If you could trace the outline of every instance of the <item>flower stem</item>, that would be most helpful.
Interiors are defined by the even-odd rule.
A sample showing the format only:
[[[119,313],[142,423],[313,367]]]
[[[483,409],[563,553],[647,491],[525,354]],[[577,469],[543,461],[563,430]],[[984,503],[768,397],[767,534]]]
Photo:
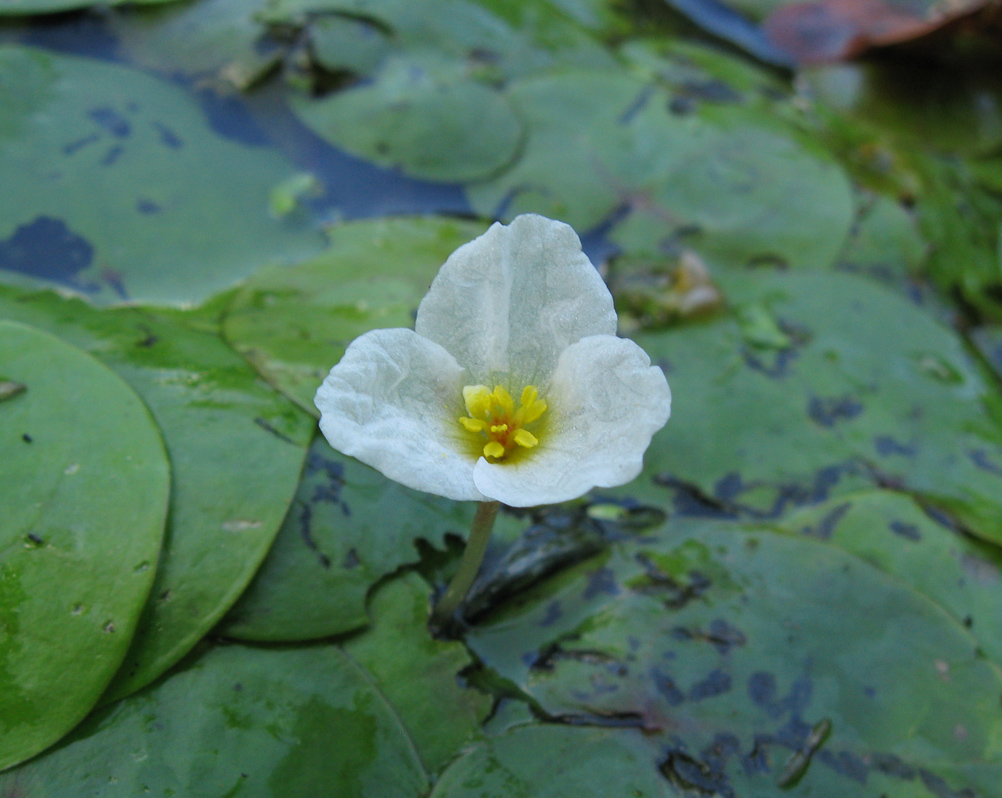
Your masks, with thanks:
[[[435,607],[432,616],[432,623],[440,624],[450,618],[462,602],[476,577],[485,554],[499,508],[499,501],[480,502],[472,523],[468,541],[459,568],[442,597]]]

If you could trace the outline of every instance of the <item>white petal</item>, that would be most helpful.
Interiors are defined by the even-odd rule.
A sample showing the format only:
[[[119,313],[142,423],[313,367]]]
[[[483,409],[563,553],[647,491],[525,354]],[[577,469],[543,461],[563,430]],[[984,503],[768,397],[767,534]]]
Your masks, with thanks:
[[[319,428],[333,447],[379,470],[387,477],[412,488],[458,500],[484,500],[473,481],[474,456],[464,444],[458,418],[466,413],[462,401],[463,371],[453,357],[440,346],[406,329],[373,330],[353,341],[318,390],[314,401],[322,415]]]
[[[532,506],[556,503],[579,497],[594,487],[614,487],[634,479],[642,470],[643,456],[654,433],[663,427],[670,415],[671,394],[663,371],[651,366],[649,356],[631,340],[605,335],[587,337],[569,347],[561,355],[547,396],[550,418],[538,445],[515,462],[492,464],[481,458],[473,469],[477,488],[486,496],[512,506]]]
[[[471,375],[473,383],[490,385],[500,382],[514,392],[527,384],[546,385],[564,348],[588,335],[616,333],[616,318],[612,297],[597,271],[581,250],[580,241],[570,226],[534,214],[516,217],[509,226],[494,224],[486,233],[456,250],[442,267],[419,308],[415,328],[419,334],[444,346]]]

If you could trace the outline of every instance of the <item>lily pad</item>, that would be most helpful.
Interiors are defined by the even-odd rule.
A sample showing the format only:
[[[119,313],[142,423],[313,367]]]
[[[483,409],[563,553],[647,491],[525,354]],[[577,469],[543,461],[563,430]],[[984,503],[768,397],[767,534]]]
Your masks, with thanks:
[[[112,372],[85,353],[44,332],[6,319],[0,322],[0,379],[22,387],[0,398],[0,501],[3,511],[0,523],[0,770],[40,752],[76,725],[97,701],[125,655],[153,581],[167,510],[171,474],[160,433],[139,397]]]
[[[308,412],[319,415],[312,401],[319,385],[353,339],[373,328],[413,326],[413,315],[438,270],[454,249],[482,233],[487,227],[480,223],[420,217],[358,221],[331,228],[329,248],[323,255],[295,267],[266,269],[255,274],[237,294],[225,319],[225,336],[271,383]]]
[[[721,275],[727,296],[739,299],[737,317],[672,332],[637,336],[638,341],[666,370],[678,402],[675,409],[690,422],[669,426],[655,437],[646,457],[646,477],[621,490],[657,505],[671,499],[682,513],[777,517],[798,504],[815,503],[860,487],[892,486],[912,493],[953,515],[975,535],[1002,543],[1002,428],[986,407],[999,401],[957,335],[920,308],[866,279],[841,273],[784,274],[759,272],[746,275]]]
[[[465,536],[473,516],[474,504],[454,502],[405,488],[366,466],[331,449],[321,436],[313,442],[296,496],[272,548],[253,582],[231,611],[222,630],[228,636],[246,640],[269,641],[291,641],[315,639],[340,634],[367,625],[366,596],[377,580],[418,559],[417,538],[442,548],[446,532]]]
[[[434,776],[469,742],[481,736],[479,730],[492,705],[492,697],[463,684],[458,674],[472,664],[472,658],[461,642],[433,640],[428,631],[430,589],[416,574],[410,574],[386,583],[374,594],[371,605],[374,625],[368,633],[352,637],[343,646],[345,652],[370,674],[373,683],[392,706],[411,739],[426,770]]]
[[[149,603],[120,673],[109,689],[109,697],[119,697],[146,685],[180,659],[214,626],[236,600],[260,565],[286,513],[314,426],[311,418],[257,380],[255,372],[216,335],[190,328],[174,317],[130,308],[97,311],[80,300],[67,300],[47,292],[32,294],[0,288],[0,313],[44,327],[100,357],[143,397],[163,431],[173,470],[169,532]]]
[[[681,795],[657,772],[655,751],[636,730],[589,728],[553,725],[523,725],[480,743],[450,765],[432,792],[430,798],[480,798],[484,796],[532,796],[536,798],[561,798],[572,795],[582,798],[607,798],[612,795],[639,798],[667,798]]]
[[[499,81],[566,67],[610,67],[616,64],[615,58],[594,34],[616,28],[616,20],[605,3],[592,0],[510,0],[500,3],[489,0],[430,0],[417,4],[403,0],[269,0],[261,19],[282,26],[307,26],[312,39],[314,29],[326,27],[331,19],[364,20],[387,32],[395,53],[409,55],[421,52],[435,52],[457,66],[484,77]],[[358,41],[350,49],[360,52]]]
[[[872,491],[837,499],[796,513],[783,520],[781,528],[827,541],[862,558],[905,583],[917,592],[928,597],[945,609],[977,639],[986,654],[997,664],[1002,665],[1002,646],[997,627],[998,610],[1002,603],[1002,550],[953,532],[931,518],[908,496],[886,491]]]
[[[775,796],[782,785],[798,796],[857,794],[862,784],[876,795],[945,795],[947,790],[986,789],[1002,770],[995,741],[1002,730],[997,708],[1002,679],[997,668],[983,658],[973,637],[938,606],[856,557],[822,542],[745,528],[729,521],[673,521],[641,540],[622,544],[609,560],[594,565],[588,579],[566,583],[523,608],[515,607],[470,634],[468,642],[483,663],[530,695],[547,715],[582,724],[614,719],[644,728],[646,740],[659,750],[657,769],[680,794]]]
[[[291,108],[309,128],[334,145],[385,167],[399,167],[407,176],[446,182],[462,182],[489,177],[513,159],[522,136],[521,124],[505,97],[493,88],[467,76],[464,66],[430,51],[414,55],[388,57],[383,63],[372,82],[340,91],[317,100],[297,94],[291,98]]]
[[[117,64],[55,54],[17,45],[0,46],[0,71],[24,78],[0,84],[0,107],[15,107],[14,120],[0,126],[0,181],[4,186],[4,202],[0,210],[0,281],[56,285],[82,292],[99,304],[127,300],[177,304],[196,302],[242,278],[263,264],[300,259],[320,249],[321,234],[296,223],[294,215],[278,221],[268,214],[268,191],[297,170],[284,157],[264,147],[241,143],[216,132],[193,99],[179,87]]]
[[[678,112],[660,87],[619,72],[573,71],[515,82],[507,93],[526,122],[528,139],[518,163],[495,179],[468,187],[470,202],[479,213],[507,218],[532,211],[563,220],[580,230],[588,230],[608,219],[614,222],[609,238],[629,251],[654,252],[682,245],[731,263],[776,258],[793,266],[825,266],[835,259],[852,222],[852,199],[845,175],[831,159],[788,127],[751,106],[704,104]]]
[[[269,48],[265,39],[267,28],[255,16],[264,8],[266,0],[201,0],[197,2],[173,3],[157,9],[127,9],[110,15],[109,22],[120,44],[135,64],[169,75],[205,76],[220,79],[244,89],[269,68],[277,66],[281,53],[274,41]]]
[[[214,798],[225,795],[301,798],[328,795],[350,798],[380,795],[389,798],[417,798],[426,794],[430,784],[403,726],[364,670],[334,646],[318,646],[299,649],[267,650],[232,646],[213,649],[159,685],[110,707],[102,708],[52,752],[0,777],[0,791],[28,798],[56,795],[79,798],[97,793],[112,798],[148,794]]]

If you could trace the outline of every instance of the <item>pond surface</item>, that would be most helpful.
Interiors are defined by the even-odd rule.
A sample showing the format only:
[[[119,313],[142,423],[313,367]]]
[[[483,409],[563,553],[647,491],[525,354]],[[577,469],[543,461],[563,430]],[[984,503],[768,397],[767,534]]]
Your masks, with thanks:
[[[20,0],[0,6],[0,508],[0,796],[359,796],[823,796],[994,797],[1002,780],[1002,652],[998,630],[1002,583],[1002,68],[972,42],[995,30],[977,15],[933,38],[838,63],[796,65],[759,24],[786,4],[577,0],[195,0],[86,8],[65,0]],[[377,328],[409,327],[437,270],[456,248],[524,212],[570,223],[614,296],[621,335],[635,339],[670,381],[674,416],[652,441],[637,479],[552,508],[504,509],[463,619],[436,638],[428,628],[429,608],[455,570],[475,506],[411,490],[331,448],[318,433],[314,391],[353,339]]]

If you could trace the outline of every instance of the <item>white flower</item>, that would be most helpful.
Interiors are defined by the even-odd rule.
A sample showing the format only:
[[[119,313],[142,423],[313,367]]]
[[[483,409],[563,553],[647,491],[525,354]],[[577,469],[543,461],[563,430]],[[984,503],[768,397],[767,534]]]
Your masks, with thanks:
[[[442,267],[418,309],[415,329],[376,329],[354,340],[317,392],[315,402],[322,415],[319,426],[332,446],[407,486],[457,500],[498,501],[513,506],[552,504],[579,497],[592,488],[622,485],[640,474],[644,451],[670,415],[670,391],[664,375],[635,342],[615,336],[617,320],[610,293],[569,226],[535,215],[522,215],[507,226],[495,223],[486,233],[456,250]]]

